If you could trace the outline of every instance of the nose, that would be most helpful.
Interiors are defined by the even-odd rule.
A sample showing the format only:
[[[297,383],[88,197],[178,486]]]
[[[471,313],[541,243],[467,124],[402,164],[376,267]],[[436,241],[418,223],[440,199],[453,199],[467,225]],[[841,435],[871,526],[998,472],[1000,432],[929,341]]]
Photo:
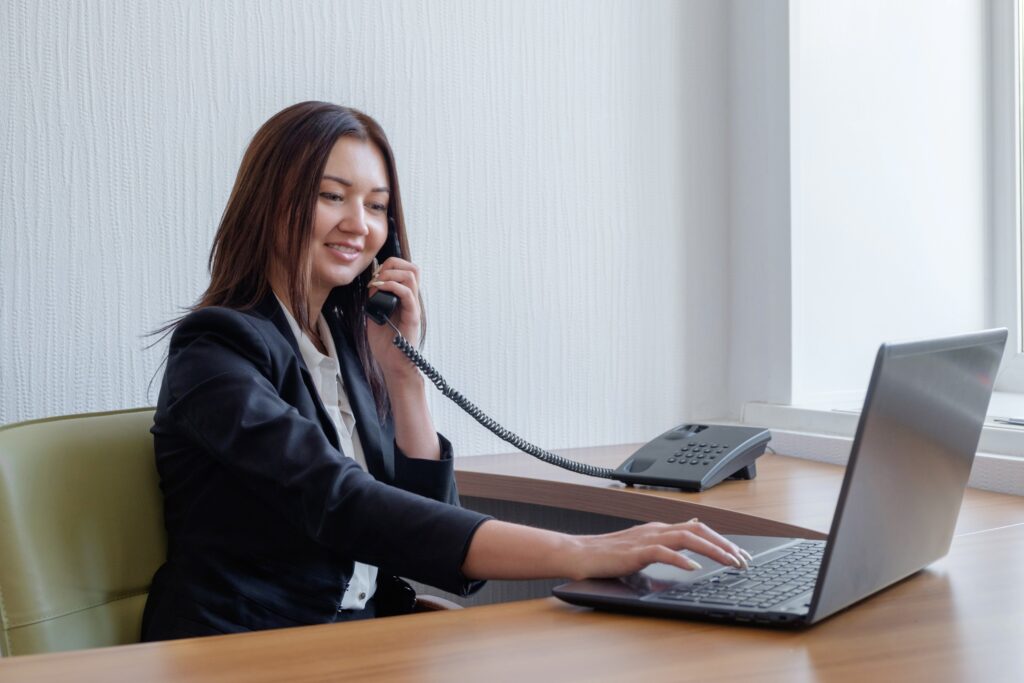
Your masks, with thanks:
[[[339,224],[340,229],[344,232],[359,235],[365,235],[369,233],[369,228],[366,221],[366,212],[364,206],[352,204],[347,212],[343,215]]]

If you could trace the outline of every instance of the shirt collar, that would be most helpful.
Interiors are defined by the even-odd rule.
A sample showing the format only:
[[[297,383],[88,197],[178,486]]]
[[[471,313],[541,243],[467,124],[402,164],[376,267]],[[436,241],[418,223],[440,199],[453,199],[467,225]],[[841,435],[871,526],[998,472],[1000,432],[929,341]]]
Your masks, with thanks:
[[[300,352],[308,368],[318,367],[324,358],[329,358],[339,363],[336,347],[328,326],[322,312],[317,318],[316,327],[327,350],[327,355],[320,352],[310,338],[300,328],[297,322],[283,302],[275,293],[275,297],[279,303],[293,335],[298,343]]]

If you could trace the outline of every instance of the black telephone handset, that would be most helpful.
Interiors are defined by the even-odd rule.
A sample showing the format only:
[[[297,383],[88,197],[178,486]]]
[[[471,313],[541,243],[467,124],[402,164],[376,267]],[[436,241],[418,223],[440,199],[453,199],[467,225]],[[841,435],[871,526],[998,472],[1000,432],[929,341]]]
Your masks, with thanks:
[[[366,313],[378,324],[383,325],[391,316],[398,306],[399,301],[397,296],[389,292],[378,291],[368,299],[366,306]]]
[[[366,312],[377,324],[384,325],[399,305],[399,298],[391,292],[378,291],[369,298],[366,305]],[[401,251],[394,219],[389,217],[389,227],[387,240],[378,253],[377,258],[380,263],[393,256],[401,258]]]
[[[378,291],[367,301],[366,312],[377,324],[390,326],[396,333],[393,342],[439,391],[497,436],[517,448],[543,461],[580,474],[620,481],[630,486],[638,484],[678,488],[689,491],[701,491],[728,479],[753,479],[756,475],[755,459],[762,455],[771,436],[767,430],[753,427],[683,424],[664,433],[641,448],[615,470],[579,463],[539,448],[504,428],[449,385],[446,381],[404,337],[390,319],[399,302],[398,297],[391,293]],[[390,256],[402,256],[393,219],[389,219],[389,236],[378,255],[380,263]]]

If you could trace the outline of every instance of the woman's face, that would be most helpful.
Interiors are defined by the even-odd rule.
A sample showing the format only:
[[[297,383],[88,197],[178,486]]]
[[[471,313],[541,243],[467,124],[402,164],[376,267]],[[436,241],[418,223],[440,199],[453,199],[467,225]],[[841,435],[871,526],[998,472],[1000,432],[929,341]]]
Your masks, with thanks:
[[[383,156],[374,143],[343,136],[335,144],[327,161],[320,185],[315,214],[311,248],[312,270],[311,295],[322,302],[334,287],[350,284],[371,262],[386,240],[388,229],[387,211],[389,196],[388,176]]]

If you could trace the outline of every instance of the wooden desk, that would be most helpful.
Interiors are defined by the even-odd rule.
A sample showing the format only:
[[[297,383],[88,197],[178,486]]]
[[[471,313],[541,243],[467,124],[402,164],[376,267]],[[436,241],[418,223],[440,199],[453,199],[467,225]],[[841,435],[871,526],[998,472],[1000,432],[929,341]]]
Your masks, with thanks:
[[[345,679],[452,681],[468,680],[791,681],[1020,681],[1024,670],[1024,513],[1024,498],[971,491],[965,501],[960,527],[949,556],[913,577],[808,630],[788,632],[604,613],[569,606],[551,598],[398,618],[0,660],[0,681],[338,680]],[[754,482],[734,482],[698,495],[628,490],[544,467],[532,478],[529,459],[498,456],[460,462],[460,484],[465,494],[583,509],[640,519],[689,514],[699,508],[705,520],[717,516],[731,524],[810,525],[805,536],[827,526],[842,469],[767,455]],[[726,500],[738,510],[720,510]],[[608,460],[622,460],[612,448]]]

